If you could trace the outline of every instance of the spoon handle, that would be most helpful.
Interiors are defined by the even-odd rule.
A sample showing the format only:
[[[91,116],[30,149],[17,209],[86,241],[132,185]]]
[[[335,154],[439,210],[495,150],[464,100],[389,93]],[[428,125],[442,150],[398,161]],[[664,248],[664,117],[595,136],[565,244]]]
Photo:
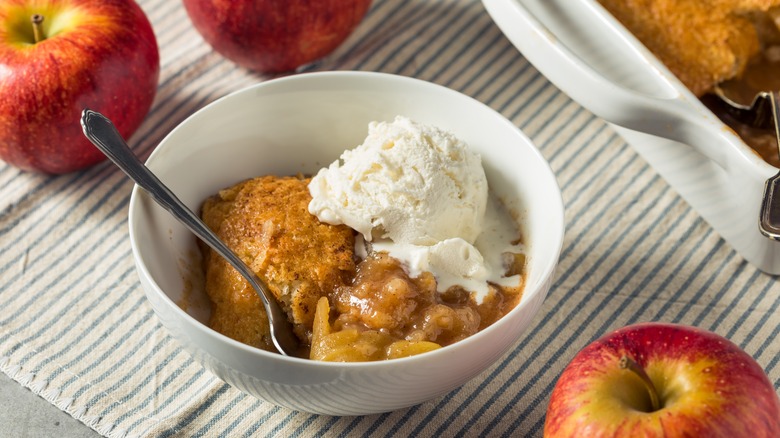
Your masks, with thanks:
[[[293,333],[292,326],[273,295],[266,286],[245,263],[216,236],[194,212],[190,209],[137,158],[109,119],[97,112],[85,108],[82,114],[81,122],[83,131],[87,138],[138,185],[143,189],[159,204],[197,236],[228,261],[242,276],[246,278],[259,295],[268,316],[272,339],[279,352],[284,355],[295,355],[299,346],[298,340]]]

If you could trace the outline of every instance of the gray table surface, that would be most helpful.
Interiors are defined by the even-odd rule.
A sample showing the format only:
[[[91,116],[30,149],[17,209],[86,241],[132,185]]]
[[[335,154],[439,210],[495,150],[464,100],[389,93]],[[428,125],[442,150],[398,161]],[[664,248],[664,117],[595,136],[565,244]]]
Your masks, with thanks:
[[[4,374],[0,372],[0,438],[27,438],[56,437],[60,438],[81,437],[87,438],[101,436],[93,430],[24,387],[20,385]]]

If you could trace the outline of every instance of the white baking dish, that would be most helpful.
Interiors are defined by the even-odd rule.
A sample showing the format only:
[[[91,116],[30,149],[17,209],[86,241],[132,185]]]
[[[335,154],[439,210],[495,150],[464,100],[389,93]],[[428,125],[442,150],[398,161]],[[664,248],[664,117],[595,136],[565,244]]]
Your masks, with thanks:
[[[645,159],[650,163],[711,226],[749,262],[768,273],[780,275],[780,244],[762,235],[758,228],[760,206],[765,181],[779,171],[764,161],[705,106],[625,28],[594,0],[482,0],[489,14],[508,38],[527,59],[554,84],[578,103],[609,123]]]

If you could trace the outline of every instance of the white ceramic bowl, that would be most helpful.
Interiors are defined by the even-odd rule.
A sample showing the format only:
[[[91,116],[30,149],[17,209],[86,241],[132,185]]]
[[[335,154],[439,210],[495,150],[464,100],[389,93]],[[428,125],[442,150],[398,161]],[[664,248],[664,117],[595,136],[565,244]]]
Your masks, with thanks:
[[[714,228],[746,260],[767,273],[780,275],[780,242],[771,240],[760,233],[758,224],[765,181],[779,171],[764,161],[690,92],[662,63],[595,0],[482,0],[487,11],[509,39],[542,74],[574,100],[609,123]]]
[[[410,406],[445,394],[479,374],[510,349],[538,311],[550,285],[563,240],[563,208],[559,189],[549,166],[528,138],[507,120],[483,104],[444,87],[414,79],[378,73],[336,72],[299,75],[265,82],[220,99],[191,116],[165,138],[146,163],[189,207],[197,211],[202,201],[219,190],[249,177],[270,174],[312,173],[338,158],[342,151],[361,144],[371,120],[391,120],[398,114],[452,131],[481,153],[491,189],[519,216],[528,247],[527,283],[521,304],[494,325],[468,339],[436,351],[414,357],[375,363],[323,363],[273,354],[238,343],[206,327],[206,313],[177,307],[187,288],[182,263],[198,250],[194,237],[136,186],[130,199],[129,226],[134,257],[143,288],[158,317],[198,362],[223,380],[249,394],[286,408],[320,414],[355,415],[384,412]]]

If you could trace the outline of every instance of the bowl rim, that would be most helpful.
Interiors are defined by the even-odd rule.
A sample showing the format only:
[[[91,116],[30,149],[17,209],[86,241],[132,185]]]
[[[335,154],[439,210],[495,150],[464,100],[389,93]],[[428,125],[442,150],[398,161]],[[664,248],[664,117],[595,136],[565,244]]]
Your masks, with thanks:
[[[303,365],[338,369],[369,368],[381,368],[407,362],[433,360],[437,357],[479,342],[491,332],[501,330],[504,325],[509,324],[510,316],[520,312],[537,294],[543,294],[541,301],[545,299],[562,251],[565,232],[564,207],[562,195],[554,173],[549,163],[528,136],[499,112],[472,97],[442,85],[416,78],[388,73],[360,71],[329,71],[302,73],[268,80],[242,88],[220,97],[192,113],[165,135],[146,160],[145,165],[153,163],[165,144],[181,130],[204,113],[240,95],[278,86],[285,83],[323,78],[363,77],[378,81],[396,81],[406,86],[421,86],[479,106],[495,114],[499,122],[505,125],[523,140],[524,147],[529,147],[530,151],[544,168],[546,178],[550,179],[556,195],[554,199],[550,199],[551,205],[550,212],[557,213],[550,220],[555,238],[544,242],[551,250],[551,262],[546,263],[538,276],[536,287],[526,296],[528,284],[524,285],[523,296],[520,302],[493,324],[460,341],[426,353],[392,360],[357,362],[329,362],[282,355],[245,344],[220,333],[198,320],[176,304],[162,289],[154,279],[141,256],[134,217],[141,207],[140,196],[152,198],[137,185],[132,188],[128,211],[128,226],[133,258],[139,275],[148,281],[156,295],[164,301],[180,318],[184,318],[191,326],[198,328],[201,333],[246,353],[269,359]],[[149,289],[143,288],[147,294]]]

